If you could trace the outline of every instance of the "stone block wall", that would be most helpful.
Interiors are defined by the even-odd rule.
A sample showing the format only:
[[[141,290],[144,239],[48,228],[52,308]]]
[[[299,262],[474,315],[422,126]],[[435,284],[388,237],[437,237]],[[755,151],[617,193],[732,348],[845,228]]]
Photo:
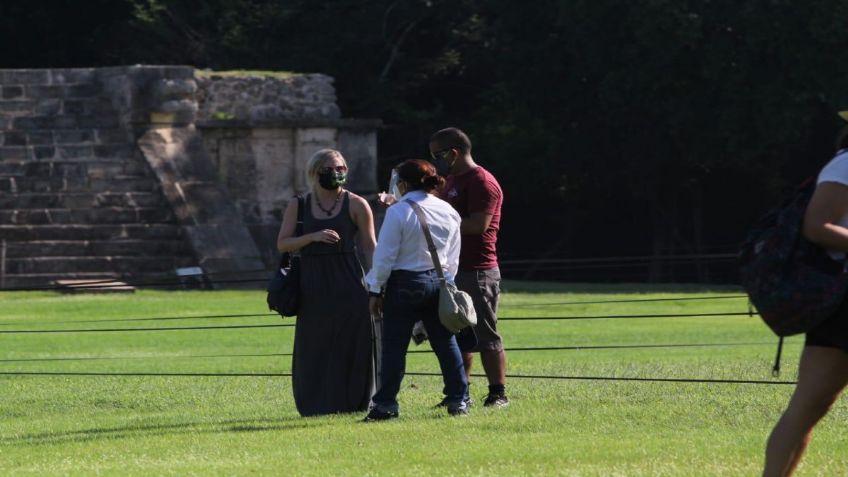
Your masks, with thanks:
[[[82,69],[0,70],[0,237],[5,249],[0,266],[0,284],[7,287],[47,285],[57,279],[86,279],[172,276],[176,267],[197,264],[172,210],[162,195],[160,186],[135,144],[135,135],[108,82],[110,77],[125,76],[129,72],[120,68]],[[155,75],[180,74],[180,70],[154,69]]]
[[[32,70],[0,70],[0,240],[7,243],[6,259],[0,263],[0,285],[42,285],[59,278],[171,276],[176,266],[199,265],[213,274],[252,271],[275,264],[275,240],[283,207],[291,197],[306,190],[303,174],[306,161],[318,149],[329,147],[341,150],[351,166],[349,188],[366,196],[376,190],[376,132],[380,121],[341,119],[330,77],[322,75],[294,75],[283,78],[244,78],[196,74],[190,66],[142,66]]]
[[[331,148],[340,150],[347,160],[350,170],[347,188],[368,198],[373,196],[377,188],[376,173],[377,146],[375,133],[380,122],[364,120],[339,120],[313,124],[281,121],[249,122],[207,122],[199,124],[205,145],[220,176],[233,198],[237,208],[258,245],[265,261],[273,261],[276,255],[275,244],[283,212],[290,198],[307,191],[305,179],[305,165],[309,158],[320,149]]]
[[[210,157],[267,263],[273,263],[277,254],[275,244],[283,211],[291,198],[306,191],[305,166],[309,158],[321,148],[340,149],[350,167],[348,189],[367,197],[373,196],[377,187],[377,131],[381,124],[380,120],[341,119],[330,77],[323,75],[302,75],[290,77],[240,77],[202,74],[198,81],[199,110],[197,124]]]
[[[334,120],[342,117],[336,102],[336,97],[332,77],[321,74],[271,75],[256,75],[246,74],[242,76],[201,72],[197,74],[198,90],[198,120],[225,120],[229,119],[257,121],[274,120]]]

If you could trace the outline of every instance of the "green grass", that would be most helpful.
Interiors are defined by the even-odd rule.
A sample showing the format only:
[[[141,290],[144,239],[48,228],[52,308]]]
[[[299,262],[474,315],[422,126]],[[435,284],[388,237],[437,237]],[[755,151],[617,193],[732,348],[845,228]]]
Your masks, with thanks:
[[[512,379],[508,387],[512,405],[496,411],[475,404],[468,418],[450,418],[430,407],[441,399],[439,377],[407,376],[400,396],[401,420],[363,425],[360,414],[302,419],[294,410],[289,377],[39,376],[0,376],[0,475],[513,475],[648,476],[759,475],[765,438],[794,389],[789,385],[709,384],[578,380]],[[747,343],[743,346],[515,351],[508,353],[510,374],[614,377],[768,380],[777,341],[756,317],[699,317],[654,319],[604,319],[579,321],[505,320],[500,324],[508,347]],[[289,373],[291,356],[273,356],[291,352],[293,328],[37,334],[0,334],[0,372],[191,373]],[[274,316],[198,320],[189,316],[266,313],[262,292],[176,292],[144,291],[129,296],[64,296],[41,292],[0,294],[0,331],[35,329],[133,328],[285,323]],[[742,299],[533,306],[527,304],[741,294],[737,289],[670,286],[530,284],[507,282],[503,288],[501,317],[516,317],[704,313],[746,311],[748,303]],[[840,401],[819,427],[798,475],[848,475],[846,423],[848,406]],[[793,380],[802,340],[792,337],[785,348],[782,380]],[[408,371],[433,372],[438,368],[432,354],[410,354]],[[485,379],[477,377],[471,387],[478,404],[485,395]],[[114,321],[147,317],[187,317],[175,321]]]

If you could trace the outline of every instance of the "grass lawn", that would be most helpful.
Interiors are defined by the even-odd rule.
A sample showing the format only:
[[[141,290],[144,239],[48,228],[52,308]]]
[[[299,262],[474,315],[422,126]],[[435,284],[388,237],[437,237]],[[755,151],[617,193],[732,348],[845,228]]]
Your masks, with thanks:
[[[195,376],[12,375],[8,373],[289,373],[293,327],[121,332],[50,333],[7,333],[14,330],[107,329],[292,324],[266,313],[263,293],[239,291],[197,292],[142,291],[132,295],[63,296],[47,292],[0,292],[0,475],[402,475],[755,476],[760,472],[765,439],[794,388],[790,385],[687,383],[562,379],[512,378],[508,384],[511,406],[493,411],[482,407],[486,379],[477,376],[471,387],[477,404],[467,418],[450,418],[431,407],[441,399],[440,377],[407,375],[400,396],[401,418],[393,422],[363,424],[359,414],[302,419],[296,414],[288,376],[233,377]],[[641,285],[595,286],[505,282],[500,315],[505,319],[500,325],[507,345],[510,374],[578,377],[681,378],[769,381],[777,341],[759,319],[740,316],[570,320],[531,320],[537,317],[725,313],[748,311],[745,299],[595,303],[599,301],[740,295],[739,289]],[[848,475],[847,406],[843,399],[820,424],[798,476]],[[795,337],[784,348],[782,381],[793,381],[803,338]],[[409,355],[409,372],[437,372],[435,356],[420,352]],[[258,314],[252,317],[189,318],[196,315]],[[655,347],[674,343],[719,346]],[[533,347],[573,347],[559,350],[520,350]],[[165,317],[169,320],[132,320]]]

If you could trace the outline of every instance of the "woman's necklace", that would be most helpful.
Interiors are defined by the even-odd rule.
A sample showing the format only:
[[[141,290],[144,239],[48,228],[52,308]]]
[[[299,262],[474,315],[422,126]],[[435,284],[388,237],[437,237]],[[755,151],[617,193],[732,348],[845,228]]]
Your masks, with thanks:
[[[331,216],[342,195],[342,191],[340,190],[333,203],[329,209],[325,209],[322,205],[318,194],[315,195],[316,200],[316,204],[320,210],[326,213],[328,217]]]

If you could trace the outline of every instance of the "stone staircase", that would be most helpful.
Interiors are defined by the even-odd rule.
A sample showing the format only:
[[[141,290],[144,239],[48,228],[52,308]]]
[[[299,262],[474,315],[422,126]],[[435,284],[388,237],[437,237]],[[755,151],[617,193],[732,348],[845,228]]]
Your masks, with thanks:
[[[3,287],[10,288],[48,285],[59,279],[86,279],[121,278],[131,281],[173,279],[175,267],[196,265],[196,261],[179,224],[162,192],[159,182],[138,147],[132,130],[121,123],[110,96],[104,93],[94,69],[71,69],[67,70],[0,70],[0,239],[5,245],[0,271]]]

